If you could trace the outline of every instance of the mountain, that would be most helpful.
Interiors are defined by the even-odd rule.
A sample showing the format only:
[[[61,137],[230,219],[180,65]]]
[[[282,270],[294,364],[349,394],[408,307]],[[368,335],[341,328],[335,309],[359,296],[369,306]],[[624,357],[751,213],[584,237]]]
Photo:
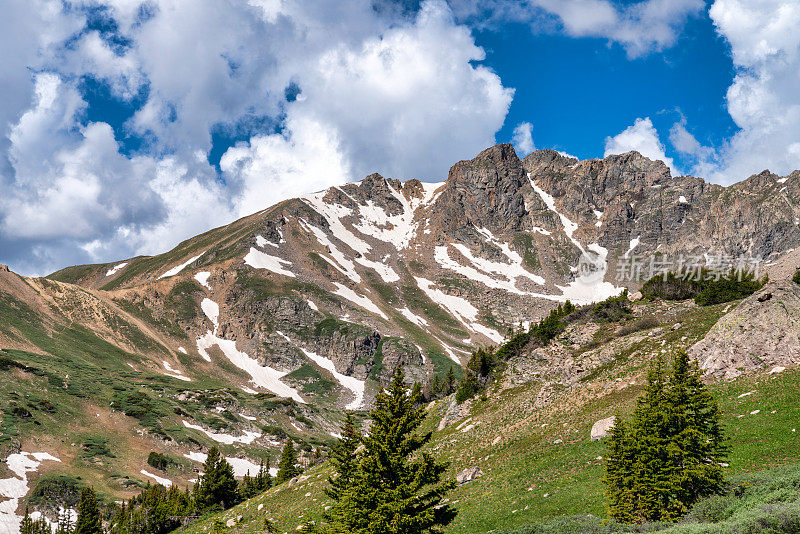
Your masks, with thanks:
[[[219,443],[241,476],[267,456],[274,460],[287,435],[302,444],[301,461],[312,465],[338,430],[343,409],[365,410],[397,365],[403,365],[408,381],[425,381],[452,368],[458,373],[474,347],[502,343],[508,331],[541,319],[562,301],[586,304],[617,294],[624,286],[636,290],[644,280],[627,276],[631,257],[653,259],[759,256],[786,272],[800,243],[800,171],[782,178],[766,171],[729,187],[708,184],[696,177],[672,177],[666,165],[633,153],[582,162],[550,150],[537,151],[520,160],[510,145],[500,144],[454,165],[444,183],[401,182],[373,174],[363,180],[287,201],[187,240],[165,254],[63,269],[44,278],[26,278],[0,268],[0,371],[9,378],[2,381],[0,441],[11,477],[0,472],[0,495],[20,501],[27,496],[47,512],[47,492],[66,476],[70,484],[92,483],[108,498],[128,497],[149,480],[185,485],[196,478],[205,449]],[[520,363],[516,385],[546,376],[550,388],[601,372],[615,358],[607,346],[579,362],[552,355]],[[164,472],[147,465],[149,452],[165,453],[173,464]],[[17,507],[8,505],[0,520],[12,524]],[[10,478],[24,481],[25,490],[4,488]],[[39,460],[33,453],[46,453],[59,460]]]

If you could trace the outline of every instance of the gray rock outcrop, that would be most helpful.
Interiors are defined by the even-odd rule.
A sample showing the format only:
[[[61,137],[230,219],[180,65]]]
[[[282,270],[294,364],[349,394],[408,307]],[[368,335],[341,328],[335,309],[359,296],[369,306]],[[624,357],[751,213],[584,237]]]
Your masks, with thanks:
[[[610,431],[614,428],[616,420],[615,415],[607,418],[599,420],[592,426],[590,434],[591,441],[595,441],[603,439],[610,435]]]
[[[746,372],[771,368],[775,366],[786,366],[800,363],[800,286],[789,281],[772,282],[744,300],[716,323],[705,337],[690,348],[690,355],[699,362],[700,367],[707,375],[728,380],[735,378]]]

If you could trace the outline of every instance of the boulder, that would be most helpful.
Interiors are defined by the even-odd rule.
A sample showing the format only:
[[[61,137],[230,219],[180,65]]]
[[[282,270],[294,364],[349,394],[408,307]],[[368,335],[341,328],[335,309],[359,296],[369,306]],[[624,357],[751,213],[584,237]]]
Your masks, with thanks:
[[[800,363],[800,286],[789,281],[777,281],[769,283],[763,288],[744,300],[715,324],[704,338],[692,346],[689,351],[706,375],[729,380],[748,372],[771,369],[776,366],[786,367]]]
[[[464,484],[483,476],[483,471],[477,466],[466,469],[456,475],[456,480],[458,484]]]
[[[616,420],[615,415],[607,418],[599,420],[593,424],[590,434],[591,440],[594,441],[600,440],[609,436],[610,434],[610,430],[614,428]]]

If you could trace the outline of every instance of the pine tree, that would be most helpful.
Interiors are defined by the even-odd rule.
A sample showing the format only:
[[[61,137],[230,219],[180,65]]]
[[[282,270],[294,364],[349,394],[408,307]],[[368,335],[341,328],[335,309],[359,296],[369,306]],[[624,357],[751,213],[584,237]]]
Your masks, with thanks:
[[[75,526],[74,534],[103,534],[101,518],[98,506],[96,495],[92,487],[88,487],[81,492],[78,510],[78,517]]]
[[[33,534],[33,521],[30,517],[29,510],[26,506],[24,516],[21,522],[19,527],[20,531],[20,534]]]
[[[211,508],[220,505],[224,510],[238,503],[237,483],[231,465],[221,456],[218,448],[214,446],[209,450],[207,458],[204,464],[204,473],[196,489],[196,500],[201,507]]]
[[[289,439],[283,449],[281,458],[278,467],[278,472],[276,478],[276,484],[281,484],[293,478],[301,473],[301,471],[297,465],[297,459],[292,440]]]
[[[452,365],[448,371],[445,381],[445,395],[449,395],[453,393],[455,389],[456,380],[454,371]]]
[[[621,522],[669,521],[679,519],[700,498],[713,494],[722,488],[723,476],[720,464],[726,454],[718,407],[702,382],[696,364],[690,363],[687,353],[678,353],[674,359],[671,375],[667,378],[663,363],[658,360],[648,373],[648,385],[639,399],[629,424],[619,419],[608,443],[606,483],[610,517]]]
[[[371,413],[372,423],[369,434],[362,439],[365,448],[359,466],[356,486],[350,492],[348,531],[355,534],[436,533],[453,520],[457,512],[442,502],[444,495],[455,486],[454,481],[442,482],[441,478],[447,466],[435,461],[431,455],[419,450],[430,440],[431,432],[420,435],[416,432],[426,416],[425,408],[419,404],[419,399],[411,396],[405,386],[402,369],[398,368],[393,375],[388,393],[381,391],[375,397],[375,407]]]
[[[343,427],[342,436],[331,448],[329,458],[331,464],[336,472],[336,476],[328,478],[329,487],[324,492],[333,500],[333,504],[324,516],[329,525],[329,531],[347,533],[351,529],[350,519],[356,516],[352,508],[356,505],[353,492],[357,488],[359,480],[359,463],[356,452],[361,442],[361,436],[357,431],[352,414],[348,413]]]

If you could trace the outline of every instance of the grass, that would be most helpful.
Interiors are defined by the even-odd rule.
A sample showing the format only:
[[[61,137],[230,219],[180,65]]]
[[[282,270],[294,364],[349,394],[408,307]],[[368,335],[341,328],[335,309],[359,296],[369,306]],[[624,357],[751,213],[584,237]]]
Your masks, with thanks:
[[[479,466],[485,475],[472,482],[457,487],[448,497],[459,513],[448,533],[508,532],[605,532],[603,520],[606,512],[603,483],[605,443],[589,441],[590,428],[596,420],[615,414],[629,414],[641,389],[649,362],[660,355],[690,345],[711,328],[726,306],[678,308],[670,324],[681,322],[681,327],[652,337],[634,333],[628,338],[613,338],[610,342],[620,355],[588,379],[568,387],[550,384],[554,393],[549,403],[539,407],[534,402],[542,391],[543,383],[529,382],[514,388],[489,390],[486,400],[474,399],[469,423],[477,425],[467,431],[461,421],[435,433],[427,450],[440,459],[452,462],[447,472],[448,478],[468,467]],[[731,448],[726,476],[734,483],[791,471],[800,460],[800,434],[791,430],[800,426],[800,370],[788,370],[776,375],[755,374],[732,382],[715,382],[710,386],[720,405]],[[306,473],[310,478],[291,487],[280,486],[221,515],[223,521],[242,514],[239,533],[258,532],[260,517],[272,517],[280,531],[292,531],[305,521],[318,520],[328,500],[322,492],[329,469],[325,464]],[[756,525],[768,515],[754,492],[752,504],[733,513]],[[449,399],[436,402],[422,430],[435,430]],[[664,320],[663,311],[651,303],[642,303],[640,310]],[[208,532],[209,521],[188,526],[187,532]],[[779,517],[789,517],[791,509],[780,506],[775,508]],[[764,497],[765,506],[775,497]],[[726,507],[735,499],[726,497]]]

